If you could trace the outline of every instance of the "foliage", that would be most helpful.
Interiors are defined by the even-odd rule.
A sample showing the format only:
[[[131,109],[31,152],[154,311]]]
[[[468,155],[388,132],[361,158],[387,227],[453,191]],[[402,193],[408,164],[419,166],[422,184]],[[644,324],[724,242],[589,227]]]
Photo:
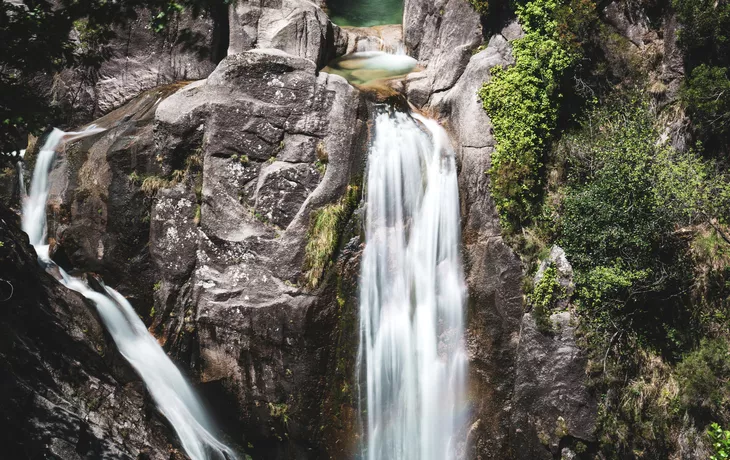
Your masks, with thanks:
[[[671,224],[662,208],[658,208],[654,187],[655,177],[652,160],[660,148],[655,145],[656,136],[644,105],[638,100],[629,100],[626,104],[620,103],[600,109],[591,114],[589,127],[577,135],[567,136],[565,142],[567,146],[569,175],[560,224],[561,243],[577,272],[577,292],[582,306],[600,315],[622,316],[641,306],[647,295],[636,296],[640,293],[661,292],[665,287],[681,278],[680,273],[667,271],[664,260],[672,259],[672,242],[664,238],[671,234]]]
[[[601,446],[601,450],[611,458],[666,458],[666,453],[671,443],[675,441],[672,435],[672,427],[678,423],[680,415],[676,403],[676,399],[679,389],[678,384],[672,373],[672,367],[656,354],[638,349],[632,358],[636,366],[630,380],[622,386],[604,394],[601,401],[598,420]]]
[[[164,178],[157,176],[147,176],[142,182],[140,189],[142,191],[149,196],[152,196],[157,193],[158,190],[165,188],[171,185],[170,181]]]
[[[171,0],[161,7],[159,11],[155,14],[153,16],[151,20],[150,26],[153,31],[160,34],[168,25],[171,18],[184,11],[184,6],[173,0]]]
[[[307,285],[311,288],[316,288],[330,263],[339,243],[339,238],[344,225],[356,207],[359,199],[359,190],[358,186],[350,185],[344,196],[336,203],[330,204],[312,212],[310,216],[310,224],[307,237],[308,241],[305,249],[304,276]]]
[[[483,16],[487,15],[489,11],[489,0],[468,0],[469,4],[474,8],[474,10]]]
[[[680,332],[694,313],[688,309],[681,293],[689,289],[691,270],[688,244],[676,229],[696,225],[727,214],[730,204],[730,184],[723,174],[718,173],[714,163],[705,161],[694,152],[681,153],[657,143],[658,135],[653,127],[653,118],[640,98],[631,96],[617,99],[590,113],[582,132],[564,137],[563,145],[568,178],[559,221],[559,240],[576,269],[577,299],[584,311],[596,324],[611,330],[626,329],[638,334],[644,340],[657,340],[665,350],[687,342]]]
[[[496,67],[492,69],[491,79],[478,91],[484,107],[492,121],[497,147],[491,158],[492,162],[489,172],[491,179],[491,190],[504,228],[509,234],[532,216],[541,181],[539,176],[543,163],[543,156],[555,132],[562,95],[561,83],[569,70],[581,59],[580,34],[592,22],[596,7],[591,1],[573,0],[568,4],[555,0],[534,0],[516,5],[516,12],[526,36],[513,42],[514,65],[508,68]],[[572,27],[579,27],[577,33],[572,31]]]
[[[730,3],[726,0],[673,0],[672,5],[675,9],[683,26],[679,35],[679,44],[685,51],[691,68],[701,62],[719,65],[730,65]]]
[[[543,332],[548,332],[552,330],[552,326],[550,320],[550,314],[556,303],[559,299],[565,296],[564,290],[558,280],[558,271],[554,264],[550,264],[543,272],[541,278],[536,282],[533,290],[528,297],[529,302],[533,308],[533,313],[538,329]]]
[[[725,277],[730,268],[730,245],[726,246],[724,230],[729,208],[730,181],[715,162],[704,159],[695,151],[679,152],[660,142],[648,104],[634,93],[613,97],[588,113],[582,129],[565,135],[559,144],[560,166],[564,171],[563,193],[555,208],[557,242],[564,248],[575,270],[576,290],[574,297],[582,323],[582,341],[590,357],[590,369],[603,395],[600,420],[601,450],[610,457],[664,458],[675,448],[678,426],[691,426],[683,414],[688,413],[701,422],[711,417],[724,420],[728,397],[727,382],[730,377],[730,349],[725,339],[701,340],[711,329],[727,323]]]
[[[677,367],[677,373],[681,386],[681,399],[683,406],[693,410],[697,413],[708,412],[710,416],[715,418],[722,417],[723,409],[730,401],[730,388],[728,384],[730,377],[730,345],[725,339],[720,338],[716,339],[703,339],[699,347],[684,357]]]
[[[694,124],[700,135],[705,139],[720,138],[730,135],[730,67],[715,67],[702,64],[692,70],[691,74],[684,84],[681,91],[681,97]]]
[[[682,25],[679,35],[679,45],[684,51],[688,78],[683,85],[681,96],[692,121],[700,136],[710,147],[719,144],[721,150],[727,148],[727,137],[730,132],[729,124],[730,120],[730,62],[730,2],[726,0],[673,0],[672,5],[676,10]]]
[[[718,460],[730,458],[730,431],[725,430],[717,423],[712,423],[707,431],[708,436],[710,439],[714,455],[710,456],[710,460]]]

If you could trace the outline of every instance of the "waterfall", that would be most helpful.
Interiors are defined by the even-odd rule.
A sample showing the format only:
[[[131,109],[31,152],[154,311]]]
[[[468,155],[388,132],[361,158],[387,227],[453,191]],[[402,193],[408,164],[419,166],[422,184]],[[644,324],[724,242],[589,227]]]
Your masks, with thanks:
[[[456,434],[465,404],[466,359],[463,340],[463,313],[465,290],[459,250],[460,236],[458,188],[454,153],[446,133],[435,121],[419,116],[396,112],[376,115],[374,140],[369,156],[366,188],[366,242],[362,262],[360,286],[360,378],[365,377],[367,439],[364,456],[370,460],[443,460],[456,458]]]
[[[95,292],[83,280],[72,277],[51,261],[49,254],[49,247],[46,242],[46,206],[49,189],[49,174],[60,143],[104,131],[92,126],[81,132],[64,132],[55,128],[49,135],[38,155],[29,194],[23,202],[22,228],[28,234],[42,265],[54,267],[60,274],[59,282],[68,288],[81,294],[94,303],[103,322],[122,355],[139,374],[160,411],[168,420],[178,436],[185,451],[193,460],[216,459],[236,459],[234,452],[215,437],[209,417],[193,390],[181,373],[147,329],[127,300],[114,289],[102,285],[104,292]]]

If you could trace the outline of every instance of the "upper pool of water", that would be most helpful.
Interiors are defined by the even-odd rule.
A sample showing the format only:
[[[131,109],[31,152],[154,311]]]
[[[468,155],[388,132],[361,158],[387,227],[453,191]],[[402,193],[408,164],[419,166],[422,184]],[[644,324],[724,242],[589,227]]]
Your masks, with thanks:
[[[362,27],[369,27],[388,24],[398,24],[402,23],[403,10],[403,0],[327,0],[327,5],[329,12],[329,16],[334,23],[341,26]]]
[[[369,51],[365,52],[358,52],[344,56],[332,62],[323,71],[343,76],[352,84],[360,86],[379,86],[387,80],[405,75],[415,70],[417,63],[415,59],[404,54],[392,54],[380,51]]]

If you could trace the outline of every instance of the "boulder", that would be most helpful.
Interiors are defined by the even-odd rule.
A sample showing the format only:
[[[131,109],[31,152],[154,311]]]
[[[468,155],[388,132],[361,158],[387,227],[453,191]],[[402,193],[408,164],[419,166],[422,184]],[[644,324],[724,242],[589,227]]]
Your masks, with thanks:
[[[338,55],[344,54],[347,43],[338,26],[333,25],[327,16],[319,6],[312,2],[304,0],[236,0],[231,3],[229,9],[229,21],[230,37],[228,49],[228,55],[240,53],[255,48],[276,48],[293,55],[309,59],[321,68]]]
[[[426,68],[424,74],[419,76],[421,89],[429,94],[447,90],[455,84],[464,70],[473,52],[483,41],[481,21],[479,15],[466,0],[406,0],[404,6],[404,20],[403,29],[404,43],[409,54],[419,60],[420,64]]]

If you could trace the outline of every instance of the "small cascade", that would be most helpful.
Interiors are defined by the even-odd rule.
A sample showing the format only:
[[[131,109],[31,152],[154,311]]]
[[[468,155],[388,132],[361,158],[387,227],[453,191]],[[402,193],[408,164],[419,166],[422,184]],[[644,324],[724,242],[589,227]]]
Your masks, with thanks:
[[[446,133],[435,121],[416,115],[382,112],[375,119],[374,141],[370,150],[366,188],[366,244],[362,260],[360,288],[360,381],[365,384],[366,414],[361,414],[367,430],[363,456],[370,460],[441,460],[457,458],[456,434],[464,417],[467,361],[463,341],[463,313],[465,290],[460,255],[460,226],[458,189],[455,157]]]
[[[159,409],[168,420],[177,434],[186,453],[194,460],[231,460],[237,458],[233,451],[217,439],[213,432],[213,425],[200,401],[189,384],[152,335],[148,332],[143,323],[127,300],[115,290],[102,284],[104,292],[93,291],[83,280],[71,276],[51,260],[47,243],[46,206],[49,190],[49,175],[57,149],[61,143],[98,133],[104,130],[92,126],[81,132],[65,132],[55,129],[50,133],[37,158],[29,194],[23,202],[22,228],[28,234],[42,265],[60,274],[58,281],[66,287],[79,293],[94,303],[103,322],[121,353],[141,377]]]

